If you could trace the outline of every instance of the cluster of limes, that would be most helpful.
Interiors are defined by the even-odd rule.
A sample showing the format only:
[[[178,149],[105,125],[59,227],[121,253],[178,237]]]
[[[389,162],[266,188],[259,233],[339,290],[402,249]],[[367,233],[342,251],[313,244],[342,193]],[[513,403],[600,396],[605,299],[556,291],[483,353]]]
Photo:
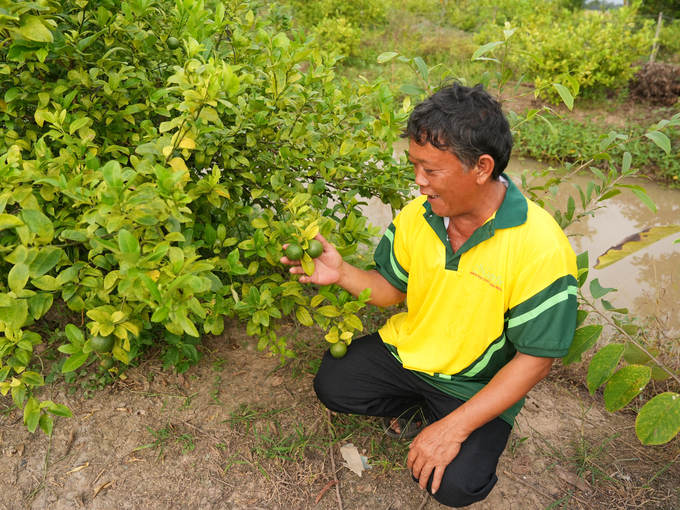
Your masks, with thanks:
[[[305,250],[296,242],[290,244],[285,250],[286,257],[292,261],[298,261],[303,258],[305,251],[313,259],[319,258],[323,252],[323,246],[321,242],[313,238],[309,243],[307,250]]]

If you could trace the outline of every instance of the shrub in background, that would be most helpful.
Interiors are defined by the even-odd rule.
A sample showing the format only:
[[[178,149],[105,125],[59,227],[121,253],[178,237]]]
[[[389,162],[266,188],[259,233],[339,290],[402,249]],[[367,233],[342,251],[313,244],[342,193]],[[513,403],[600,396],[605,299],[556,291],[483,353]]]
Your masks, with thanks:
[[[651,20],[638,21],[636,6],[607,11],[557,11],[547,4],[542,8],[537,7],[535,11],[522,19],[513,42],[514,49],[530,53],[531,57],[527,56],[519,67],[516,59],[512,62],[523,72],[528,72],[537,89],[554,82],[566,84],[563,76],[569,72],[576,78],[584,94],[625,87],[637,69],[633,64],[651,50],[654,33]],[[476,42],[498,39],[500,31],[493,25],[488,25],[476,35]],[[542,94],[554,101],[558,100],[557,92],[549,86]]]

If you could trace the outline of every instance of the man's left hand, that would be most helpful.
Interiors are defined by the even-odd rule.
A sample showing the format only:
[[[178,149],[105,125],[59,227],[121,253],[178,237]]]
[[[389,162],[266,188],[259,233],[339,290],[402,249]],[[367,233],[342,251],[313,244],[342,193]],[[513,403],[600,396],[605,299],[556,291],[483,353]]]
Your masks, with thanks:
[[[422,489],[426,489],[429,480],[433,473],[431,489],[432,494],[437,493],[446,468],[458,454],[465,438],[457,438],[453,437],[452,431],[446,420],[440,420],[424,428],[411,444],[407,461],[407,465],[415,478],[419,480],[419,485]]]

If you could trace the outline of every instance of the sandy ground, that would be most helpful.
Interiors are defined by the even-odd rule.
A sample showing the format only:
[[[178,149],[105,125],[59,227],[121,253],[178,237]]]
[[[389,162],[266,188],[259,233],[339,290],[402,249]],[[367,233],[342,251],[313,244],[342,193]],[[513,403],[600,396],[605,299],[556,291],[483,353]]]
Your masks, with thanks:
[[[158,360],[127,371],[127,379],[93,395],[80,389],[70,395],[63,381],[45,388],[42,396],[69,405],[75,417],[57,419],[51,441],[43,433],[29,434],[21,423],[22,415],[6,396],[0,404],[0,462],[0,509],[172,509],[176,508],[273,510],[340,509],[335,486],[323,491],[333,479],[331,464],[335,462],[342,508],[373,510],[445,508],[418,490],[404,466],[406,445],[384,436],[376,419],[333,415],[330,427],[323,407],[317,402],[312,389],[312,375],[303,371],[309,361],[320,357],[321,347],[311,347],[304,360],[280,368],[279,360],[262,354],[242,332],[232,329],[229,336],[206,339],[203,361],[181,376],[162,370]],[[680,442],[677,438],[665,447],[640,447],[634,435],[634,413],[606,414],[598,397],[592,398],[583,389],[584,373],[556,365],[551,376],[531,391],[498,469],[499,482],[487,500],[468,507],[474,510],[528,510],[553,508],[614,509],[680,509]],[[343,466],[338,448],[348,442],[357,445],[373,467],[359,476]]]

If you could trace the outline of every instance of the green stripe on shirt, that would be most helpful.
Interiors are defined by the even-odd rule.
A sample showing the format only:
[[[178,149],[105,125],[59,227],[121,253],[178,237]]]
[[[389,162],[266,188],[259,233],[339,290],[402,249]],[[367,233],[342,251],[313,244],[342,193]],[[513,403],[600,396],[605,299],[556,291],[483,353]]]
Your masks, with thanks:
[[[577,287],[570,285],[563,291],[542,302],[541,304],[537,306],[532,310],[513,318],[508,321],[508,328],[512,328],[518,326],[535,318],[547,310],[560,303],[568,299],[570,295],[577,295]]]

